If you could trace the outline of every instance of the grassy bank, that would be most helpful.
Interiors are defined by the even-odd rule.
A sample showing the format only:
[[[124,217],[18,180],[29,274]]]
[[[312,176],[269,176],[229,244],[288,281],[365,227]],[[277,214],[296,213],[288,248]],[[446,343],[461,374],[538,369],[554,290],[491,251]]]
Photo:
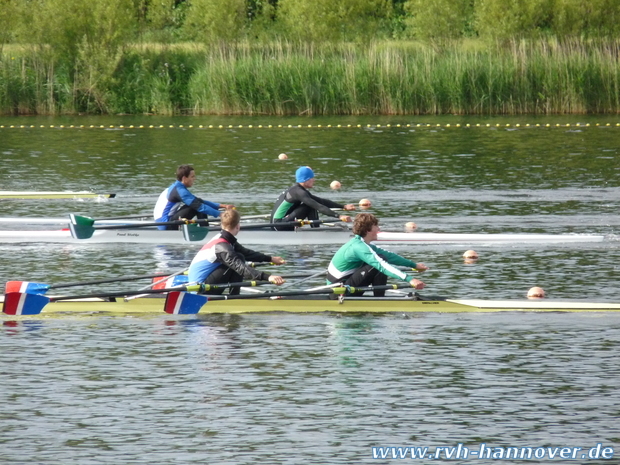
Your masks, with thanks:
[[[197,44],[132,46],[106,58],[110,62],[93,64],[86,59],[77,65],[69,66],[48,60],[44,48],[32,49],[19,47],[5,48],[0,57],[0,112],[4,114],[151,113],[167,115],[183,113],[196,114],[291,115],[440,114],[515,114],[616,113],[620,112],[620,41],[593,43],[541,40],[490,46],[472,42],[436,47],[414,43],[390,42],[366,46],[344,45],[295,45],[287,43],[254,46],[242,44],[208,48]]]

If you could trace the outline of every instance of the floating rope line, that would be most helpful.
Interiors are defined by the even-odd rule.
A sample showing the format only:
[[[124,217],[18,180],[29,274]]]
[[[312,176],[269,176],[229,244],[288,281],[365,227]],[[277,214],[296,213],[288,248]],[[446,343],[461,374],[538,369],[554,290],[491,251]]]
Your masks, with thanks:
[[[330,124],[324,125],[320,124],[296,125],[270,125],[196,125],[0,125],[0,129],[113,129],[117,130],[134,129],[273,129],[303,129],[347,129],[351,128],[355,129],[424,128],[548,128],[620,127],[620,123],[574,123],[559,123],[553,124],[549,123],[523,124],[518,123],[514,124],[507,123],[503,124],[498,123],[454,124],[449,123],[445,124],[416,123],[414,124],[340,124],[334,125]]]

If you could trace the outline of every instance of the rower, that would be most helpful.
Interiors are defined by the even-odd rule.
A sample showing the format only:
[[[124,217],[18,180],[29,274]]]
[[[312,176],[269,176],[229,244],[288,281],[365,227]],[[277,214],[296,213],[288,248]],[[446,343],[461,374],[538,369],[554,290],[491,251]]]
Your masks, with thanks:
[[[295,171],[296,183],[281,193],[274,205],[271,215],[271,223],[290,222],[296,220],[319,220],[319,212],[331,217],[337,218],[344,222],[352,222],[351,217],[347,215],[340,215],[334,212],[331,208],[342,209],[348,211],[355,210],[355,205],[351,204],[343,205],[327,199],[320,198],[309,193],[308,190],[314,186],[315,179],[313,170],[307,166],[302,166]],[[274,226],[273,229],[279,231],[287,231],[294,230],[294,226],[286,225]],[[311,227],[318,227],[318,224],[312,224]]]
[[[188,273],[188,282],[193,283],[218,284],[237,282],[244,280],[267,280],[274,284],[279,285],[283,284],[284,280],[281,276],[273,275],[254,269],[247,264],[246,260],[257,262],[270,262],[277,265],[285,264],[285,260],[281,257],[268,255],[248,249],[238,243],[236,237],[240,230],[240,215],[236,210],[228,209],[221,214],[221,223],[222,231],[217,235],[200,250],[191,262]],[[231,287],[229,294],[239,294],[240,287]],[[224,289],[217,289],[206,292],[206,294],[221,294]]]
[[[369,213],[359,213],[353,223],[353,231],[355,235],[336,252],[329,265],[327,273],[328,284],[339,283],[353,287],[380,286],[386,285],[388,276],[408,282],[414,289],[423,289],[425,284],[411,275],[400,270],[397,266],[407,267],[422,272],[429,268],[424,264],[413,262],[397,254],[378,247],[371,243],[377,240],[377,236],[380,230],[377,217]],[[385,294],[385,290],[375,290],[373,296],[382,298]],[[363,291],[351,293],[353,295],[363,295]]]
[[[188,189],[193,186],[196,179],[195,169],[190,165],[185,164],[178,167],[176,173],[177,180],[160,194],[155,206],[153,214],[156,222],[167,222],[182,219],[207,219],[209,215],[218,218],[220,215],[220,209],[229,209],[235,206],[231,204],[223,204],[207,201],[193,195]],[[161,230],[174,230],[180,228],[177,225],[157,226]]]

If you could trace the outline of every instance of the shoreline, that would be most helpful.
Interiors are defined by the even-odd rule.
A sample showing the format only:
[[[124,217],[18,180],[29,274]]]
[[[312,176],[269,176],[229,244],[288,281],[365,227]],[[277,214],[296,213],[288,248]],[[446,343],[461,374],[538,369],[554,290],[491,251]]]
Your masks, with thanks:
[[[483,116],[616,114],[620,112],[620,41],[591,42],[577,41],[561,42],[543,39],[535,41],[514,41],[504,46],[465,42],[438,47],[412,42],[382,42],[364,46],[349,44],[306,44],[276,43],[260,45],[240,44],[209,48],[198,44],[141,44],[126,48],[103,64],[92,64],[72,70],[48,59],[42,48],[6,47],[0,56],[0,115],[150,115],[163,116],[392,116],[453,115]]]

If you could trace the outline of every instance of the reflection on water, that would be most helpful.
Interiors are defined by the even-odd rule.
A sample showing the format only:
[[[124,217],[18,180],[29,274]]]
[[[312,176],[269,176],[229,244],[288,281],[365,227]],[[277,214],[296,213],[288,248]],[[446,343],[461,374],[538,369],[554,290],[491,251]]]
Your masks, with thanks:
[[[371,446],[493,445],[502,446],[595,446],[598,442],[620,448],[618,411],[620,316],[612,314],[435,314],[338,317],[334,315],[223,315],[123,317],[96,316],[25,319],[2,318],[0,334],[1,365],[0,464],[202,464],[397,463],[372,459]],[[176,165],[190,162],[197,168],[196,193],[207,199],[237,204],[242,214],[266,214],[277,194],[292,182],[296,166],[310,164],[317,172],[316,194],[346,203],[369,197],[384,230],[401,231],[407,221],[415,221],[420,231],[494,233],[515,232],[606,235],[606,242],[578,244],[467,244],[397,247],[393,250],[432,268],[422,276],[429,293],[453,298],[474,297],[498,299],[523,298],[530,286],[542,286],[550,298],[619,301],[619,188],[618,128],[358,128],[340,129],[312,128],[258,130],[247,128],[249,119],[230,118],[246,128],[225,130],[120,130],[0,129],[0,190],[92,190],[119,194],[108,201],[0,201],[0,217],[63,216],[73,213],[102,217],[150,213],[159,192],[171,183]],[[179,270],[186,267],[200,246],[0,244],[0,279],[63,283]],[[337,246],[287,247],[276,245],[259,248],[289,260],[281,273],[324,271]],[[118,291],[121,284],[69,288],[71,292]],[[100,124],[142,124],[140,117],[117,118]],[[474,248],[481,258],[474,264],[464,263],[462,252]],[[347,119],[339,122],[385,124],[389,119]],[[132,281],[121,286],[132,291],[149,283]],[[157,124],[179,124],[180,119],[157,118]],[[341,191],[330,191],[330,181],[341,181]],[[287,161],[276,160],[282,151],[290,155]]]
[[[466,445],[473,448],[482,442],[497,446],[593,446],[597,443],[620,447],[620,428],[618,424],[620,365],[613,349],[620,343],[620,321],[616,315],[585,314],[537,314],[450,315],[426,314],[405,318],[398,315],[336,318],[328,315],[267,315],[136,318],[47,319],[35,329],[25,323],[0,329],[0,347],[5,355],[3,375],[5,388],[1,395],[4,405],[0,433],[6,446],[0,454],[1,463],[235,463],[372,463],[371,446],[385,445]]]

